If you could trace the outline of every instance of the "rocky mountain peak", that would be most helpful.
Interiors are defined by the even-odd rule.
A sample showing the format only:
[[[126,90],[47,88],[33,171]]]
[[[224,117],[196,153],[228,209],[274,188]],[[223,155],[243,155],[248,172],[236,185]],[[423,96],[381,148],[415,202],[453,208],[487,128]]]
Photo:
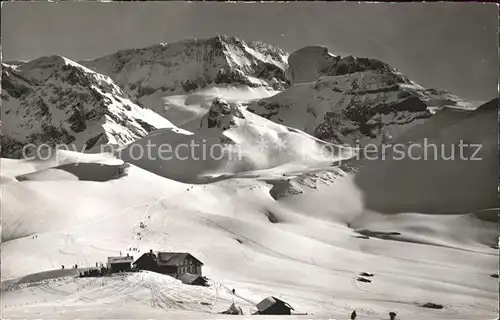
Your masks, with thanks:
[[[2,125],[2,157],[19,158],[22,147],[31,144],[35,146],[47,145],[53,147],[60,145],[70,146],[78,151],[90,150],[101,145],[108,144],[121,147],[145,135],[153,129],[171,126],[170,122],[151,111],[137,105],[107,76],[99,74],[64,57],[54,55],[40,58],[18,65],[2,65],[2,111],[1,115]]]
[[[224,131],[236,125],[235,118],[239,118],[243,119],[244,117],[238,106],[229,103],[225,100],[221,98],[215,98],[212,103],[209,110],[201,120],[200,130],[201,129],[219,128]]]
[[[326,47],[318,46],[308,46],[295,51],[289,56],[287,73],[288,79],[291,84],[307,82],[312,82],[323,76],[338,76],[371,70],[381,73],[389,73],[400,74],[397,70],[385,62],[371,58],[361,58],[350,55],[344,57],[330,53]],[[407,79],[401,79],[403,82]]]
[[[91,61],[82,62],[82,64],[97,72],[109,75],[125,91],[140,99],[158,92],[164,95],[184,94],[211,85],[222,84],[239,85],[251,87],[263,87],[278,90],[283,89],[286,85],[287,80],[285,75],[287,54],[281,49],[259,42],[247,42],[235,37],[217,36],[206,39],[189,39],[172,43],[163,43],[140,49],[125,50]]]
[[[437,111],[446,107],[470,110],[475,108],[472,104],[451,93],[441,90],[425,88],[385,62],[375,59],[350,56],[343,57],[329,53],[327,48],[319,46],[310,46],[298,50],[289,55],[287,74],[291,86],[277,95],[250,104],[249,109],[261,116],[279,123],[300,129],[328,142],[353,145],[356,140],[366,143],[386,143],[388,136],[396,136],[408,128],[424,121]]]

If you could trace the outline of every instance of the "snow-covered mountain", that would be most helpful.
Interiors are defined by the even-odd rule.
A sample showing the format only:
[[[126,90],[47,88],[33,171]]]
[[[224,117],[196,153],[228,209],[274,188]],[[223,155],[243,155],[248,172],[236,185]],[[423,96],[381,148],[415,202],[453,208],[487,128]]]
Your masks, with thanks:
[[[44,144],[55,146],[59,144],[70,145],[72,149],[80,151],[94,151],[98,146],[107,144],[121,147],[145,135],[155,129],[173,126],[169,121],[150,110],[140,107],[107,76],[99,74],[64,57],[55,55],[40,58],[24,63],[2,64],[2,157],[17,158],[21,156],[22,146],[29,144],[37,146]]]
[[[285,73],[288,54],[281,49],[261,42],[246,42],[235,37],[221,36],[206,39],[192,39],[171,43],[163,43],[140,49],[125,50],[90,61],[80,62],[91,69],[110,76],[124,91],[134,96],[146,107],[161,113],[163,106],[161,98],[167,96],[183,94],[212,86],[241,86],[253,88],[264,88],[271,91],[281,90],[286,87],[287,82]]]
[[[437,110],[447,107],[471,110],[475,108],[472,104],[449,92],[433,89],[426,89],[386,63],[375,59],[335,56],[322,47],[305,47],[291,54],[288,60],[289,65],[286,73],[292,86],[277,95],[254,102],[249,105],[249,110],[276,122],[302,130],[326,141],[353,145],[358,138],[361,144],[369,142],[379,142],[395,137],[409,128],[426,120]]]
[[[140,49],[125,50],[91,61],[77,63],[60,56],[43,57],[32,61],[3,64],[2,156],[19,157],[20,148],[27,143],[56,145],[71,143],[77,150],[89,150],[104,143],[122,147],[158,128],[175,128],[172,123],[184,126],[199,119],[209,111],[212,99],[218,95],[249,96],[249,110],[274,122],[303,131],[319,139],[336,144],[348,143],[386,140],[429,118],[435,110],[447,106],[470,109],[472,105],[447,92],[423,88],[386,63],[374,59],[336,56],[321,47],[307,47],[294,52],[290,57],[281,49],[259,42],[246,42],[235,37],[219,36],[207,39],[194,39]]]

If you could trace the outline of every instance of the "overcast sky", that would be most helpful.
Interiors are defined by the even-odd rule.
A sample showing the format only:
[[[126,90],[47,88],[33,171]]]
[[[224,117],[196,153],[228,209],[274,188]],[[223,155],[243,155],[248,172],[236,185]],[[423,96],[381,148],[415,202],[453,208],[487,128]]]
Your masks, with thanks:
[[[218,33],[237,36],[245,40],[260,40],[281,47],[289,52],[307,45],[325,45],[334,54],[352,54],[357,56],[378,58],[391,64],[424,86],[445,89],[472,100],[488,100],[497,95],[498,59],[498,9],[495,4],[433,3],[373,4],[343,3],[212,3],[150,2],[109,3],[87,2],[81,3],[73,2],[53,3],[41,2],[3,2],[1,27],[3,60],[28,60],[44,55],[59,54],[74,60],[91,59],[126,48],[138,48],[161,42],[172,42],[186,38],[214,36]]]

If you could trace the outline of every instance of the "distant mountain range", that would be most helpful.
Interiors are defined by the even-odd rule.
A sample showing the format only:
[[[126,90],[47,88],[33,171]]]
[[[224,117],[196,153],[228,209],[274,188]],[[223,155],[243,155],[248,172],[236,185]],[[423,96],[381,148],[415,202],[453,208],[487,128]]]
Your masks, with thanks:
[[[71,144],[79,150],[93,152],[103,145],[111,145],[121,148],[157,129],[176,127],[166,116],[163,99],[168,96],[188,94],[209,87],[234,87],[257,88],[278,94],[241,106],[276,123],[301,130],[322,140],[333,143],[378,142],[396,136],[408,128],[429,118],[435,110],[445,107],[473,109],[473,105],[453,94],[440,90],[426,89],[386,63],[375,59],[337,56],[320,47],[306,47],[289,55],[281,49],[261,42],[246,42],[235,37],[218,36],[208,39],[191,39],[168,44],[160,44],[140,49],[125,50],[90,61],[75,62],[62,56],[43,57],[27,62],[2,62],[2,124],[1,157],[19,158],[22,147],[27,144],[42,145]]]

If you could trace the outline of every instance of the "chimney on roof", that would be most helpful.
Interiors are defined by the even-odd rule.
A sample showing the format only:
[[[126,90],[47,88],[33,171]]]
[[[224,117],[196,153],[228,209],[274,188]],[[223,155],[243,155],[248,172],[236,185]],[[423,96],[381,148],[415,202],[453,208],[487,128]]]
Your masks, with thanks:
[[[129,257],[129,253],[127,253],[127,257]]]
[[[152,257],[153,253],[153,250],[151,248],[150,250],[150,254]]]

